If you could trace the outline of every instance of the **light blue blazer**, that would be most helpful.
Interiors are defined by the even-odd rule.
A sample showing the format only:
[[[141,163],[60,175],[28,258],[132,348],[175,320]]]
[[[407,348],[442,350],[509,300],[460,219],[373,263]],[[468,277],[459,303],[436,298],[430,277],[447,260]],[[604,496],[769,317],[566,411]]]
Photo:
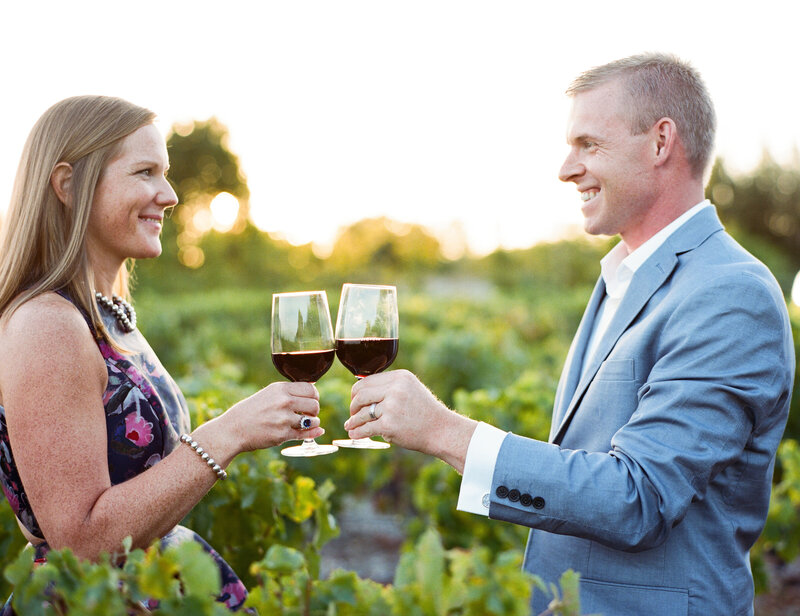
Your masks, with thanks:
[[[732,616],[753,614],[753,585],[748,552],[763,528],[768,509],[775,454],[787,420],[795,362],[785,299],[771,273],[725,232],[713,208],[704,209],[677,230],[637,271],[600,345],[581,377],[581,362],[606,288],[600,278],[571,347],[557,391],[549,444],[509,434],[502,444],[493,477],[489,517],[531,527],[523,567],[548,582],[557,582],[564,569],[572,568],[581,574],[580,592],[583,612],[617,616]],[[546,609],[547,598],[535,589],[531,608],[535,615]]]

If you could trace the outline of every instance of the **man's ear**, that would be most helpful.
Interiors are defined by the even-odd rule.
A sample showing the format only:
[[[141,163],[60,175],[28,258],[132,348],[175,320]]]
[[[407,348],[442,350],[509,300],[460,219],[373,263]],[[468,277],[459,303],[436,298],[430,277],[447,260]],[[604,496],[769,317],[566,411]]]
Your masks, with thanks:
[[[663,165],[669,158],[676,145],[677,137],[677,129],[675,123],[671,118],[666,117],[659,120],[653,127],[655,148],[655,159],[657,165]]]
[[[72,207],[72,199],[71,184],[73,171],[71,164],[64,162],[59,162],[54,168],[50,177],[50,183],[58,198],[62,203],[68,207]]]

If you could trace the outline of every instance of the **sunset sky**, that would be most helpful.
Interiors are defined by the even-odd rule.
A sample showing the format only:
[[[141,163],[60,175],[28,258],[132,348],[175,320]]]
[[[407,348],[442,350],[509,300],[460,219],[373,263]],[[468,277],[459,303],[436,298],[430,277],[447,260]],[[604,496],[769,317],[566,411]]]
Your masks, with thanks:
[[[24,139],[39,115],[54,102],[70,95],[91,93],[121,96],[158,112],[165,133],[172,123],[215,116],[230,128],[230,147],[238,154],[249,183],[254,222],[297,243],[330,244],[341,227],[365,217],[386,216],[396,220],[424,224],[443,238],[464,235],[472,252],[483,253],[498,247],[523,247],[580,227],[579,197],[573,186],[560,184],[556,174],[565,154],[566,86],[581,70],[620,57],[649,50],[670,51],[692,62],[705,77],[719,114],[718,152],[734,171],[753,168],[767,147],[779,161],[789,161],[800,138],[797,34],[798,10],[792,2],[768,0],[744,4],[677,0],[656,8],[631,1],[553,3],[455,0],[236,2],[181,1],[123,3],[80,0],[71,2],[5,2],[0,29],[3,90],[0,107],[6,126],[0,146],[0,204],[5,208]]]

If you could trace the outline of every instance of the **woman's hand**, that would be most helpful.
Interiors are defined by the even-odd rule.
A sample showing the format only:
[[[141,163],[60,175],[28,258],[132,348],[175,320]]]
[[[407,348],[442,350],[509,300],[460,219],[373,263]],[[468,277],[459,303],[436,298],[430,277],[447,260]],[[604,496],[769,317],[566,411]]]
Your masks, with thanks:
[[[405,370],[396,370],[363,378],[353,386],[349,418],[344,425],[350,437],[356,439],[380,434],[388,441],[403,447],[438,457],[462,472],[467,449],[477,422],[450,410],[431,393],[415,375]]]
[[[319,427],[319,395],[313,384],[301,382],[275,382],[234,405],[221,416],[204,425],[216,424],[215,428],[226,432],[233,441],[232,446],[236,453],[272,447],[289,440],[314,439],[324,434],[324,429]],[[311,426],[307,429],[301,429],[301,421],[306,417]],[[195,433],[202,432],[200,427]]]

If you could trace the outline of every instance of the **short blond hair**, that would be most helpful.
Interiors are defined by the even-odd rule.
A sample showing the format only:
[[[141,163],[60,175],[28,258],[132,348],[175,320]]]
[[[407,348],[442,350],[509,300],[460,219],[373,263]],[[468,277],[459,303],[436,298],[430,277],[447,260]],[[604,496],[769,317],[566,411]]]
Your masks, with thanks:
[[[716,127],[716,114],[708,91],[698,72],[688,63],[671,54],[657,53],[645,53],[624,58],[585,71],[573,81],[565,93],[571,96],[592,89],[618,79],[622,81],[627,95],[627,118],[632,134],[640,134],[647,131],[661,118],[667,117],[673,120],[685,149],[688,162],[695,177],[702,177],[709,166],[714,146]]]
[[[86,233],[96,187],[105,167],[118,152],[123,139],[143,126],[153,123],[156,116],[152,111],[115,97],[97,96],[76,96],[60,101],[48,109],[35,124],[24,146],[0,240],[0,318],[6,318],[23,303],[45,292],[62,290],[90,316],[97,332],[114,345],[103,324],[93,296],[95,281],[86,252]],[[61,203],[50,182],[53,169],[61,162],[70,163],[72,170],[70,207]],[[115,284],[114,293],[129,299],[128,278],[130,264],[125,264]]]

